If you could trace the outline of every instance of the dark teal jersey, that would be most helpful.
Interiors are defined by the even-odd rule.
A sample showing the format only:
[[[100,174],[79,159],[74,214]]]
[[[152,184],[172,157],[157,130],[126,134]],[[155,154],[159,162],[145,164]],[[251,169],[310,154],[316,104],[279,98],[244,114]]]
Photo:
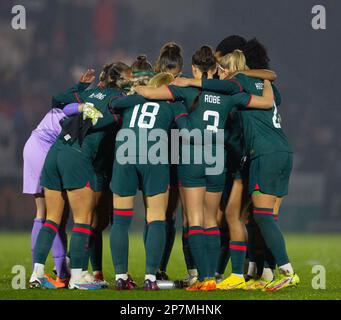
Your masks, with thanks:
[[[204,136],[205,131],[212,131],[213,135],[212,143],[214,143],[214,134],[218,132],[218,130],[222,130],[226,131],[226,123],[229,114],[239,106],[247,106],[250,100],[251,95],[247,93],[239,93],[232,96],[224,94],[216,93],[206,90],[201,90],[197,88],[189,87],[168,86],[171,92],[175,101],[183,101],[189,112],[189,118],[193,129],[199,129]],[[237,90],[232,92],[240,92],[239,86]],[[194,103],[198,106],[193,107]],[[236,84],[233,84],[235,89]]]
[[[188,119],[188,113],[184,105],[180,102],[171,103],[166,101],[148,100],[138,95],[132,95],[119,99],[113,100],[111,104],[111,109],[115,111],[119,111],[122,118],[122,126],[117,135],[116,142],[116,150],[126,143],[134,141],[137,143],[131,145],[134,149],[127,150],[124,156],[127,157],[128,155],[133,157],[140,156],[146,156],[156,142],[160,142],[160,147],[167,151],[168,149],[168,131],[174,122],[177,124],[180,129],[191,129],[191,125]],[[123,136],[128,132],[123,129],[130,129],[134,136],[128,136],[128,142],[122,141]],[[147,148],[140,148],[139,143],[147,141]],[[149,138],[154,134],[156,134],[154,142]],[[163,136],[156,137],[160,132]]]
[[[97,154],[101,141],[105,136],[107,134],[111,134],[112,126],[114,119],[113,115],[108,107],[112,99],[113,99],[122,95],[121,91],[111,88],[104,89],[96,88],[84,91],[76,91],[77,86],[68,90],[64,93],[57,95],[53,97],[53,102],[56,106],[73,102],[86,103],[86,102],[91,103],[103,114],[103,118],[99,118],[97,124],[91,127],[88,131],[81,146],[77,140],[71,144],[65,137],[65,133],[63,129],[59,137],[66,144],[72,145],[72,147],[80,151],[94,160]]]
[[[264,154],[280,151],[293,152],[281,125],[281,119],[278,112],[278,106],[281,101],[280,93],[274,85],[273,87],[275,98],[275,103],[273,108],[268,110],[260,109],[246,108],[240,105],[240,111],[239,115],[243,132],[243,143],[246,154],[250,156],[250,158],[254,158]],[[245,92],[256,95],[262,95],[263,91],[263,81],[259,79],[248,77],[242,74],[238,74],[235,78]],[[206,80],[204,89],[208,89],[220,92],[226,92],[225,80],[213,80],[216,81]]]

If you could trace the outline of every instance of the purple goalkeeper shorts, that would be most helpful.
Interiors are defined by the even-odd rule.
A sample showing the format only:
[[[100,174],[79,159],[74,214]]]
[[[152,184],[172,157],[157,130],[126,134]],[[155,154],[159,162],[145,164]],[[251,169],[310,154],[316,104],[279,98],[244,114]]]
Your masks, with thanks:
[[[42,193],[43,189],[40,185],[40,176],[44,165],[45,159],[49,150],[53,143],[44,141],[40,139],[36,135],[32,134],[26,143],[24,148],[23,155],[24,164],[23,167],[23,193],[28,194],[35,194]]]

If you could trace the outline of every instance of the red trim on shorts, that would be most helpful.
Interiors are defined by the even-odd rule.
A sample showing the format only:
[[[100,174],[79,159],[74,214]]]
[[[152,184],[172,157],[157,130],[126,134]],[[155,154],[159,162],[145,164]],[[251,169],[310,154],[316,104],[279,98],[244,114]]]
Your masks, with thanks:
[[[255,190],[260,190],[259,184],[257,183],[254,189]]]
[[[174,121],[177,121],[180,117],[184,116],[188,116],[190,114],[186,113],[180,113],[182,114],[178,114],[175,118]]]
[[[85,228],[81,227],[73,227],[72,232],[77,232],[86,234],[91,236],[92,233],[90,229]]]
[[[236,245],[230,244],[229,247],[229,249],[237,250],[241,251],[245,251],[247,250],[247,246],[240,245]]]
[[[211,230],[209,231],[204,231],[204,234],[207,235],[220,235],[220,231],[218,230]]]
[[[91,188],[91,186],[89,180],[86,184],[86,188],[92,189]]]
[[[132,210],[113,210],[113,214],[115,215],[128,216],[132,216],[134,215],[134,211]]]
[[[277,221],[278,221],[279,218],[278,215],[274,215],[274,220]]]
[[[172,100],[175,101],[175,98],[173,93],[170,89],[168,85],[166,85],[166,87],[169,91],[172,97]]]
[[[204,234],[205,233],[204,230],[200,229],[199,230],[195,229],[197,230],[189,230],[188,235],[189,236],[196,234]]]
[[[266,214],[273,215],[274,213],[270,211],[260,210],[255,209],[253,212],[255,214]]]
[[[58,233],[58,228],[52,224],[46,222],[43,226],[47,227],[51,229],[55,232]]]

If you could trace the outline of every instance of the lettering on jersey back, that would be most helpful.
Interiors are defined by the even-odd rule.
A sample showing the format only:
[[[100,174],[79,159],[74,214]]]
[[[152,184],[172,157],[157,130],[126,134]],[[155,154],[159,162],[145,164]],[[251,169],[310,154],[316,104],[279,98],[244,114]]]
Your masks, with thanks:
[[[205,94],[204,98],[204,102],[214,104],[219,104],[221,103],[220,98],[220,96],[211,95]]]
[[[102,93],[96,93],[98,94],[92,93],[89,97],[89,98],[93,98],[97,99],[102,100],[106,97],[106,95]]]

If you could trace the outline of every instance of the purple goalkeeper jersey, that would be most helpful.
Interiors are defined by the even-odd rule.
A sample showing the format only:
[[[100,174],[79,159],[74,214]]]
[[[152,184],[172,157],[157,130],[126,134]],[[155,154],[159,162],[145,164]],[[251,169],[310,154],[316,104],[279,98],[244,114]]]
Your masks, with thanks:
[[[53,108],[48,112],[42,120],[37,127],[37,128],[32,131],[32,134],[47,143],[52,144],[55,142],[60,133],[62,128],[61,127],[60,122],[63,118],[67,117],[63,111],[63,110],[57,108]]]

